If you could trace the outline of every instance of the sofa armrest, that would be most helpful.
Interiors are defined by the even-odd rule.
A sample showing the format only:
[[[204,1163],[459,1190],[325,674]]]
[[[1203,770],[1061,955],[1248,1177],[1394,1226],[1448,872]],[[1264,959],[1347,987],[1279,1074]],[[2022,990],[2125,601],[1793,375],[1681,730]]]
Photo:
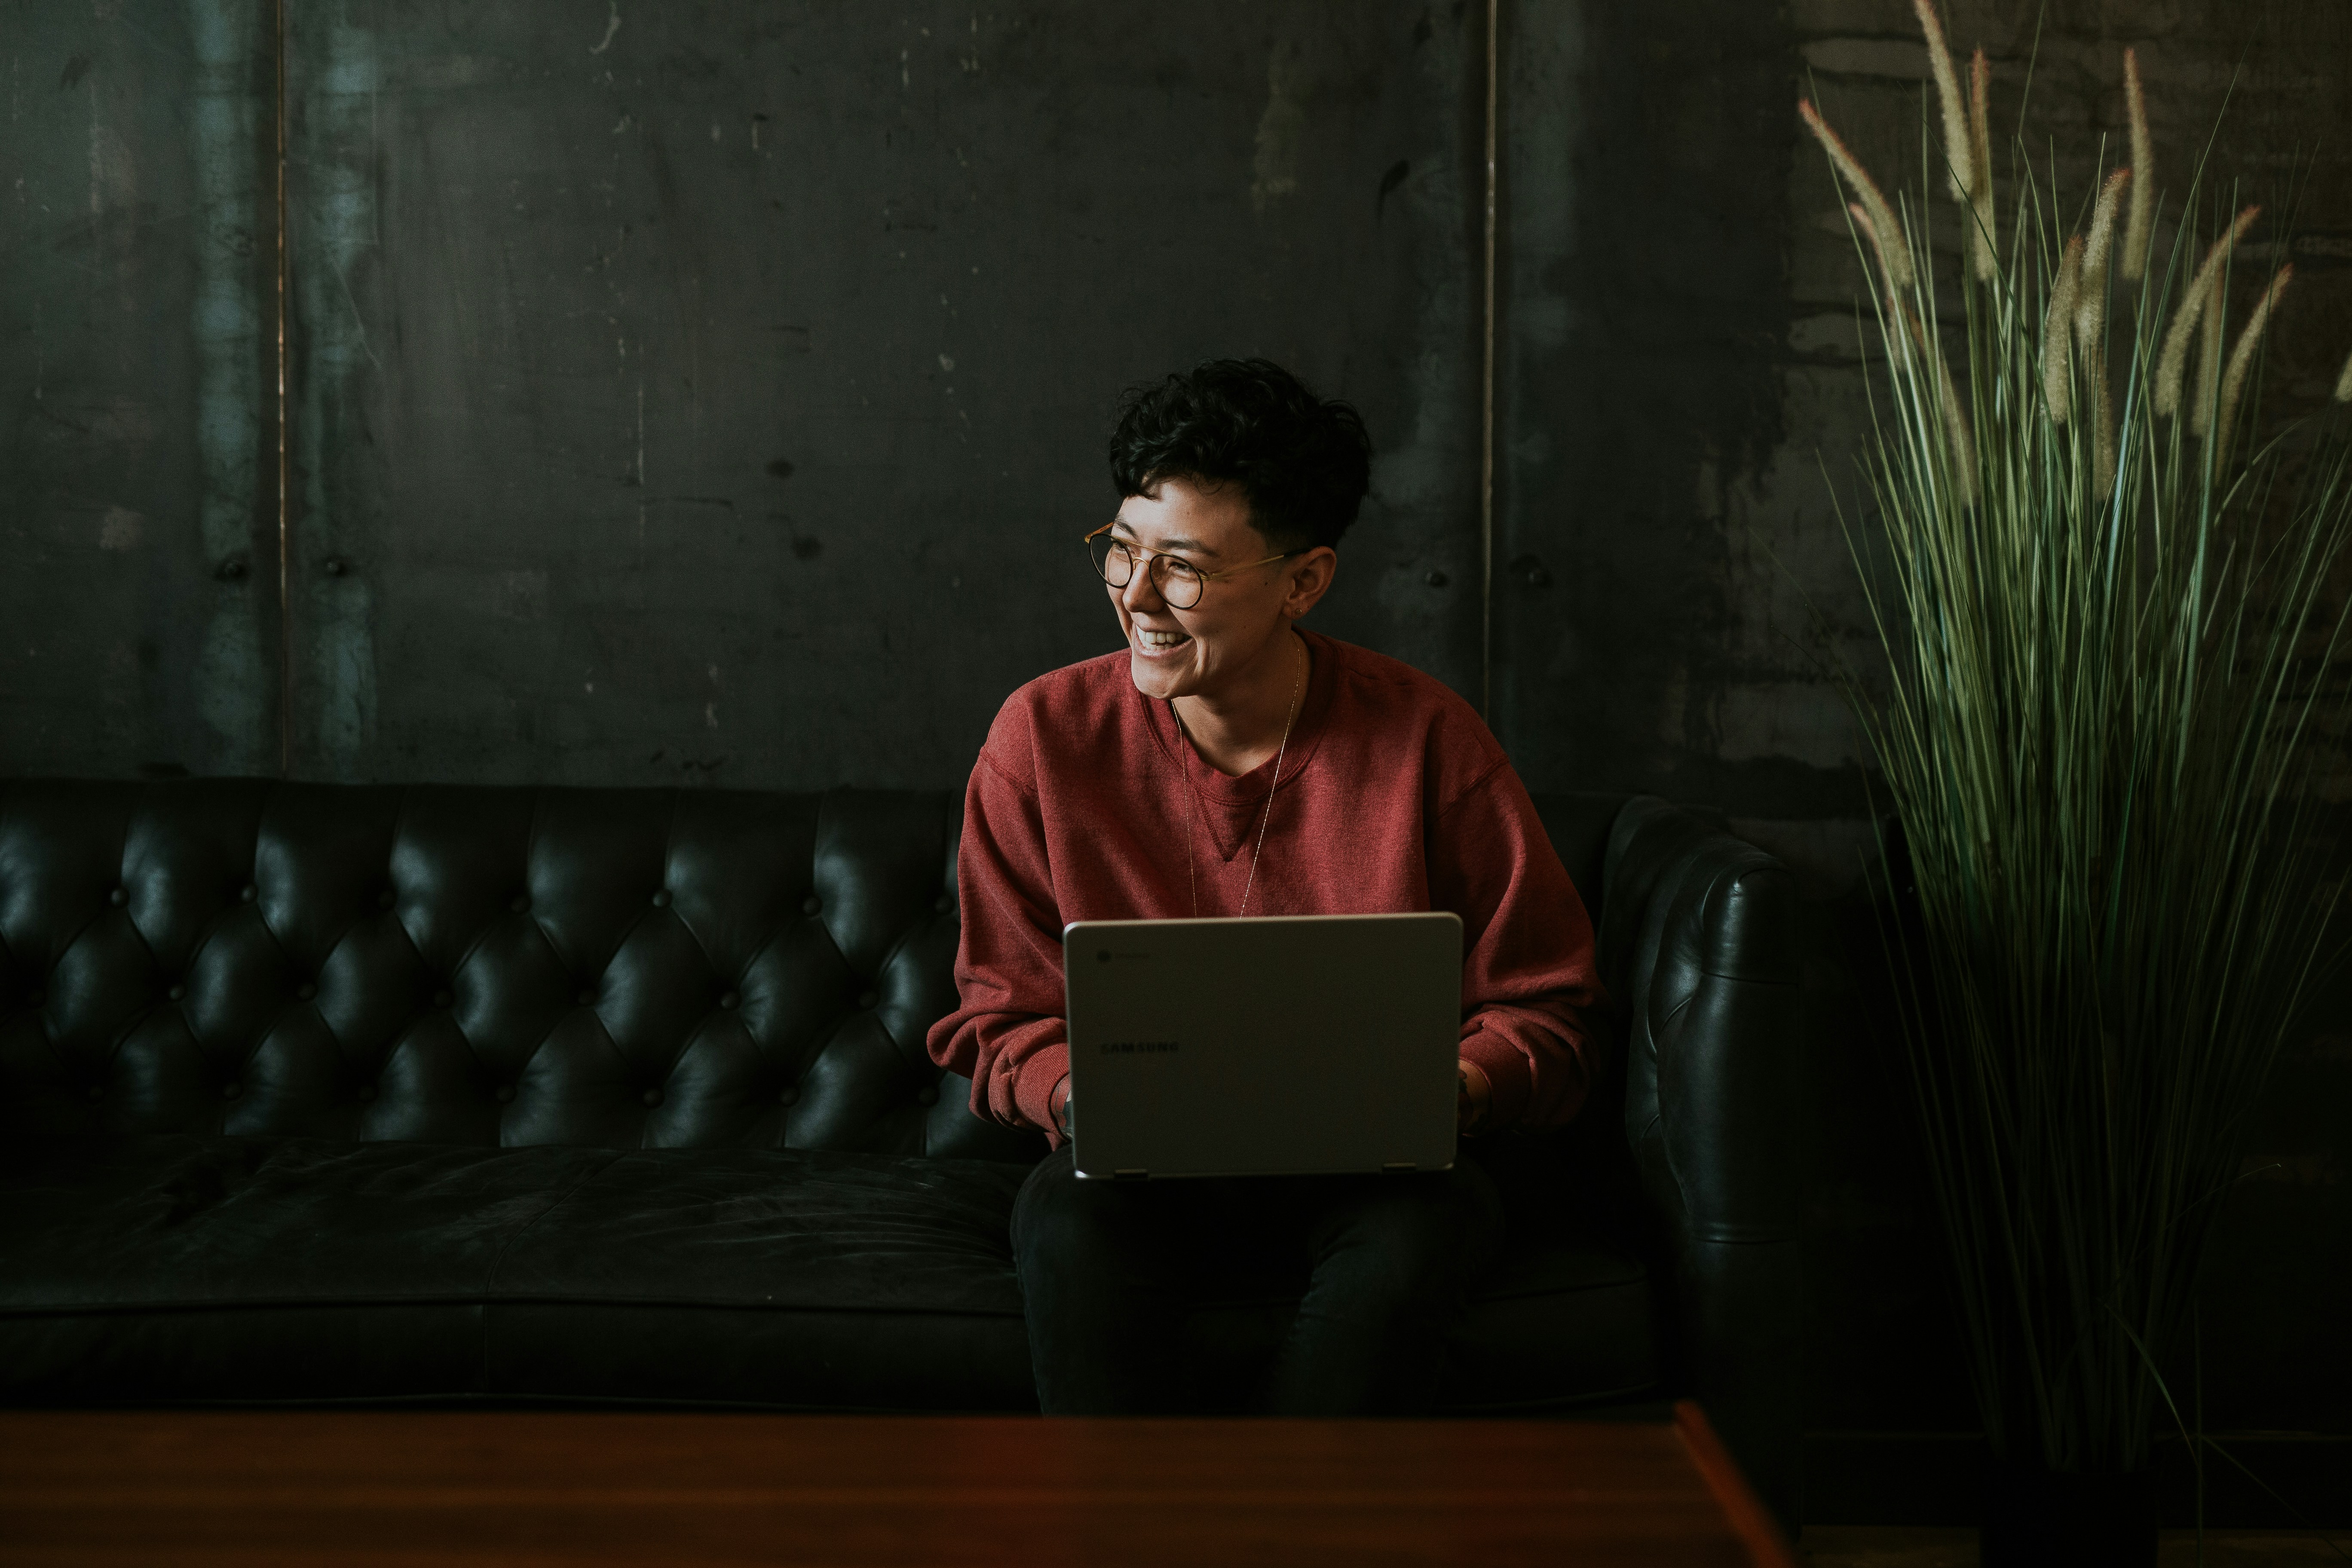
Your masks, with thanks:
[[[1599,961],[1622,1026],[1625,1131],[1656,1226],[1656,1252],[1683,1389],[1699,1400],[1761,1494],[1792,1528],[1800,1517],[1801,1478],[1801,1335],[1800,1074],[1807,1020],[1802,903],[1790,872],[1770,856],[1664,800],[1637,795],[1621,807],[1609,833]]]

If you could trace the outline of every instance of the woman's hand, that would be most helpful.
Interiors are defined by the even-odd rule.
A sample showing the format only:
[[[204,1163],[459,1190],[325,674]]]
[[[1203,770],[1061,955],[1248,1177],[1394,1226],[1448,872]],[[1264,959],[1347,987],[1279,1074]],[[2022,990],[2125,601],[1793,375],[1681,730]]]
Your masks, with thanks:
[[[1491,1110],[1492,1098],[1491,1083],[1481,1068],[1465,1058],[1458,1058],[1457,1130],[1464,1133],[1473,1133],[1480,1129]]]

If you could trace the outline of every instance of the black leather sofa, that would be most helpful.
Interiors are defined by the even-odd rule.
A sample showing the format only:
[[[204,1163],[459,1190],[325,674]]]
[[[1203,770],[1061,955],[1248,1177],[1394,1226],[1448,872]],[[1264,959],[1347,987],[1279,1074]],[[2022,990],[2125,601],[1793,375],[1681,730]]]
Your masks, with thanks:
[[[0,784],[0,1400],[13,1405],[271,1401],[632,1401],[860,1410],[1034,1408],[1007,1215],[1039,1141],[982,1121],[924,1053],[926,1026],[952,1005],[958,801],[951,795],[348,786],[225,781]],[[1806,1019],[1795,892],[1771,858],[1659,799],[1564,795],[1539,804],[1595,920],[1623,1069],[1566,1133],[1488,1140],[1511,1204],[1512,1243],[1454,1343],[1449,1403],[1461,1413],[1594,1408],[1696,1393],[1767,1495],[1793,1518],[1798,1437],[1795,1079]],[[1221,1303],[1196,1315],[1201,1352],[1243,1363],[1276,1342],[1288,1301]]]

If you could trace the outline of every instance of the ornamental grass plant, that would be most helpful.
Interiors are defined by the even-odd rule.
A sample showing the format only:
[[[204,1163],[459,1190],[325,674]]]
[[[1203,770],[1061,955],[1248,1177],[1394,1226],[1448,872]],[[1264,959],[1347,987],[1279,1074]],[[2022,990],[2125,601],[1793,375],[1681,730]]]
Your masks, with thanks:
[[[1851,205],[1883,364],[1872,376],[1872,437],[1859,461],[1884,539],[1871,542],[1842,513],[1891,671],[1885,684],[1846,682],[1901,828],[1883,892],[1907,878],[1916,908],[1888,926],[1928,1163],[1955,1270],[1975,1395],[1995,1458],[2059,1472],[2129,1473],[2147,1465],[2155,1429],[2193,1418],[2158,1373],[2181,1348],[2201,1257],[2242,1157],[2250,1113],[2326,963],[2336,887],[2319,869],[2326,763],[2336,757],[2345,614],[2338,579],[2352,531],[2352,447],[2341,406],[2273,430],[2262,419],[2264,352],[2292,303],[2290,269],[2251,267],[2242,247],[2258,213],[2221,200],[2200,165],[2176,192],[2162,183],[2135,56],[2125,55],[2130,160],[2069,198],[2020,132],[2003,155],[2010,212],[1998,211],[1986,55],[1959,70],[1928,0],[1915,0],[1932,61],[1936,107],[1916,186],[1888,196],[1810,101],[1799,106]],[[2334,395],[2352,402],[2352,362]]]

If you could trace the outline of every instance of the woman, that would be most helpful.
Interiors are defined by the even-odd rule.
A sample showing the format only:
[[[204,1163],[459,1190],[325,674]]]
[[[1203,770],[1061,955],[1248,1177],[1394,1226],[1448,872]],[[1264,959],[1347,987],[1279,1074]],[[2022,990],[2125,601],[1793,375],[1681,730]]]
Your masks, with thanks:
[[[1304,1287],[1297,1313],[1260,1392],[1260,1407],[1284,1415],[1412,1411],[1434,1399],[1446,1328],[1500,1242],[1500,1204],[1474,1157],[1444,1173],[1114,1184],[1078,1182],[1073,1170],[1060,932],[1069,921],[1448,910],[1463,919],[1465,951],[1459,1114],[1464,1132],[1558,1124],[1574,1114],[1599,1068],[1585,1018],[1600,1004],[1589,918],[1507,758],[1475,712],[1445,686],[1397,661],[1296,627],[1334,583],[1338,543],[1369,488],[1370,446],[1360,416],[1265,361],[1218,361],[1129,395],[1110,444],[1118,516],[1087,541],[1128,646],[1032,680],[1003,705],[971,777],[961,852],[960,1008],[929,1033],[934,1059],[972,1079],[974,1112],[1044,1131],[1055,1148],[1024,1185],[1013,1226],[1041,1406],[1049,1413],[1152,1413],[1194,1408],[1202,1400],[1181,1345],[1187,1310],[1203,1300]]]

